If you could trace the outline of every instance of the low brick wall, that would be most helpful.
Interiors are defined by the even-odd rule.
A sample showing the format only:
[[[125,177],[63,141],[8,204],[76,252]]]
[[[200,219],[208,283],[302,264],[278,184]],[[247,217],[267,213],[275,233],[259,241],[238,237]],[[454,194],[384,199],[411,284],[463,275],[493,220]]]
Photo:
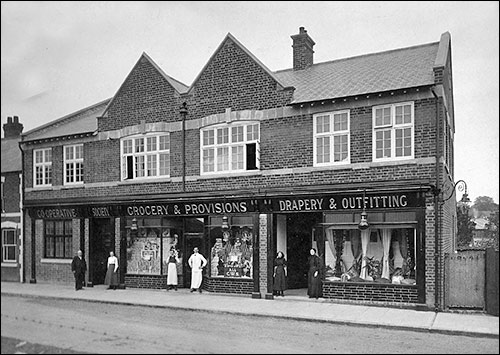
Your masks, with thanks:
[[[246,279],[224,278],[204,278],[203,284],[203,288],[210,292],[221,293],[250,294],[254,291],[254,279]]]
[[[353,300],[368,301],[387,302],[410,303],[418,303],[418,288],[414,285],[407,285],[371,283],[331,282],[324,282],[323,287],[323,297],[327,299],[338,299]]]
[[[165,289],[167,284],[167,279],[166,275],[141,275],[125,274],[125,287],[136,288],[161,289]],[[178,284],[181,288],[183,284],[183,276],[178,275]]]

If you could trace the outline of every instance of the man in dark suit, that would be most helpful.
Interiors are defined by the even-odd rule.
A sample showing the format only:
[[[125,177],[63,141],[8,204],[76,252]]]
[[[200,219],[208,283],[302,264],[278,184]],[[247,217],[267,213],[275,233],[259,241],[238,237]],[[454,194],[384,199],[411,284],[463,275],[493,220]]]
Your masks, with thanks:
[[[83,288],[83,284],[85,279],[85,273],[87,268],[86,263],[84,258],[83,260],[83,254],[81,250],[78,250],[77,254],[78,255],[73,258],[73,260],[71,264],[71,268],[75,278],[75,288],[76,290],[80,290]]]

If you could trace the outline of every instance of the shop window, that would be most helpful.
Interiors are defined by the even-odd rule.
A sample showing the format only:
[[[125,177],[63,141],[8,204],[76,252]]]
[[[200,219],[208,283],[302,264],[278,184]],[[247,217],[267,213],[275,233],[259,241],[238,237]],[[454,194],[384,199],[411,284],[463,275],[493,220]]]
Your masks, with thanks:
[[[122,176],[122,180],[140,179],[144,179],[170,176],[170,137],[169,133],[164,133],[160,134],[152,134],[144,135],[122,139],[121,144],[122,158],[121,162]]]
[[[34,174],[34,179],[33,179],[35,187],[42,186],[51,186],[52,182],[52,148],[46,149],[33,150],[34,160],[33,158],[34,166],[33,170]]]
[[[260,165],[259,138],[259,123],[232,122],[231,125],[225,124],[214,127],[205,128],[200,131],[201,161],[201,170],[202,174],[224,173],[231,172],[239,172],[251,170],[258,170]]]
[[[126,231],[127,239],[127,274],[166,275],[168,271],[168,261],[171,248],[175,250],[179,259],[177,265],[177,274],[182,276],[183,270],[183,261],[185,258],[182,247],[186,235],[203,235],[204,227],[204,220],[200,218],[181,218],[153,217],[149,218],[138,218],[133,222],[137,225],[137,230],[131,230],[132,218],[128,218]]]
[[[17,262],[16,253],[17,244],[16,243],[16,231],[13,229],[2,229],[2,262]]]
[[[371,228],[365,231],[360,231],[356,229],[343,229],[325,228],[325,259],[326,271],[325,275],[327,281],[365,282],[374,282],[412,285],[416,283],[416,236],[414,228],[383,228],[377,229]]]
[[[314,166],[320,166],[338,164],[348,164],[350,160],[350,110],[327,113],[321,113],[314,116],[314,138],[313,142],[314,156]]]
[[[254,229],[252,216],[232,216],[230,217],[211,217],[209,226],[210,240],[210,276],[220,278],[253,278],[253,241]]]
[[[414,152],[414,106],[412,102],[373,107],[373,161],[381,161],[413,158]]]
[[[73,237],[72,220],[56,220],[52,221],[45,221],[44,250],[44,258],[54,258],[69,259],[73,257],[72,241]]]

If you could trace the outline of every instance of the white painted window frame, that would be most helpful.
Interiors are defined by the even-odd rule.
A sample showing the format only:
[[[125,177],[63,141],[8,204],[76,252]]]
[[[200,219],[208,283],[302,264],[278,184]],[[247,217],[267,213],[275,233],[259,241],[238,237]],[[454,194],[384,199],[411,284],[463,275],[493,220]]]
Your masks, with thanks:
[[[350,154],[351,150],[350,143],[350,110],[342,110],[318,113],[313,115],[313,167],[332,166],[343,165],[350,164]],[[340,161],[334,161],[334,137],[338,136],[347,136],[347,157]],[[329,142],[329,162],[318,162],[318,144],[317,142],[319,138],[328,138]],[[342,114],[347,114],[347,129],[343,130],[334,131],[334,119],[335,115],[340,115]],[[318,132],[318,126],[317,122],[319,117],[324,117],[328,116],[330,130],[327,132]]]
[[[52,176],[53,172],[52,167],[52,157],[53,155],[52,148],[45,148],[33,150],[33,187],[43,187],[52,186]],[[43,176],[42,178],[43,182],[40,184],[37,183],[37,167],[41,167]],[[37,152],[42,152],[42,162],[37,162],[36,159]],[[48,168],[50,168],[50,177],[49,175],[50,182],[47,182],[47,176],[46,178]],[[50,161],[46,161],[47,157],[47,152],[50,151]]]
[[[414,159],[415,145],[415,120],[414,101],[404,102],[375,106],[372,107],[372,158],[373,162],[395,161],[402,160]],[[396,129],[411,128],[411,154],[408,156],[404,156],[396,157]],[[385,130],[389,130],[391,133],[391,157],[385,157],[377,158],[376,153],[376,133]],[[411,110],[411,122],[409,123],[396,124],[396,107],[401,106],[405,106],[410,104]],[[385,108],[390,108],[390,123],[385,125],[376,126],[376,110]]]
[[[239,121],[237,122],[225,123],[208,126],[200,129],[200,175],[215,175],[256,171],[260,171],[260,138],[261,134],[259,121]],[[247,145],[256,143],[256,169],[247,170]],[[243,169],[233,168],[233,148],[241,147],[243,151]],[[218,170],[219,160],[218,150],[225,148],[228,152],[227,169]],[[204,151],[213,151],[213,171],[205,171],[204,158]],[[228,142],[218,142],[218,129],[228,129]],[[241,141],[233,141],[233,129],[242,128],[243,133],[243,137]],[[213,131],[213,143],[205,144],[204,137],[205,133]],[[254,134],[250,137],[249,127],[257,126],[257,136],[255,139]]]
[[[170,178],[171,170],[171,138],[169,132],[154,132],[156,133],[140,134],[123,137],[120,142],[120,154],[121,176],[121,181],[139,181],[163,178]],[[164,154],[168,155],[168,174],[160,175],[160,156]],[[148,177],[148,157],[156,156],[156,161],[155,174]],[[127,162],[129,156],[132,156],[133,162],[133,175],[132,179],[126,178],[128,177]],[[138,161],[141,157],[143,158],[144,170],[144,176],[137,176],[138,171],[137,167]],[[160,149],[160,137],[164,136],[168,136],[168,147],[165,149]],[[156,138],[155,149],[151,150],[148,150],[148,140],[153,138]],[[139,152],[136,151],[136,143],[141,139],[143,144],[143,150]],[[131,142],[131,152],[124,152],[124,147],[126,142]]]
[[[75,145],[69,145],[63,147],[64,166],[63,171],[64,169],[64,185],[79,185],[84,183],[84,155],[83,144],[77,144]],[[67,181],[68,178],[67,173],[67,164],[73,164],[73,181]],[[80,181],[76,181],[77,179],[77,172],[78,170],[76,165],[81,164],[82,168],[81,170],[82,172],[80,177]],[[77,147],[81,147],[81,158],[76,158]],[[73,158],[69,159],[67,155],[67,149],[71,149],[73,154]]]

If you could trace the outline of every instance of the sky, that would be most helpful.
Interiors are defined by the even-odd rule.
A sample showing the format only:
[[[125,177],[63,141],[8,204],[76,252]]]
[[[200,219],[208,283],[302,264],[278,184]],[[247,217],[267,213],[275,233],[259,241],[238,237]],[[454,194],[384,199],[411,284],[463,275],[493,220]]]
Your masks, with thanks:
[[[18,116],[26,132],[44,124],[109,98],[113,97],[143,52],[147,53],[165,73],[189,86],[229,32],[272,71],[292,68],[292,35],[297,34],[299,27],[304,27],[315,42],[314,63],[440,41],[441,34],[447,32],[451,34],[455,122],[455,181],[465,180],[471,201],[480,196],[488,196],[499,203],[499,1],[368,2],[318,1],[213,2],[181,1],[145,2],[97,1],[93,2],[1,1],[1,124],[7,123],[7,116]]]

